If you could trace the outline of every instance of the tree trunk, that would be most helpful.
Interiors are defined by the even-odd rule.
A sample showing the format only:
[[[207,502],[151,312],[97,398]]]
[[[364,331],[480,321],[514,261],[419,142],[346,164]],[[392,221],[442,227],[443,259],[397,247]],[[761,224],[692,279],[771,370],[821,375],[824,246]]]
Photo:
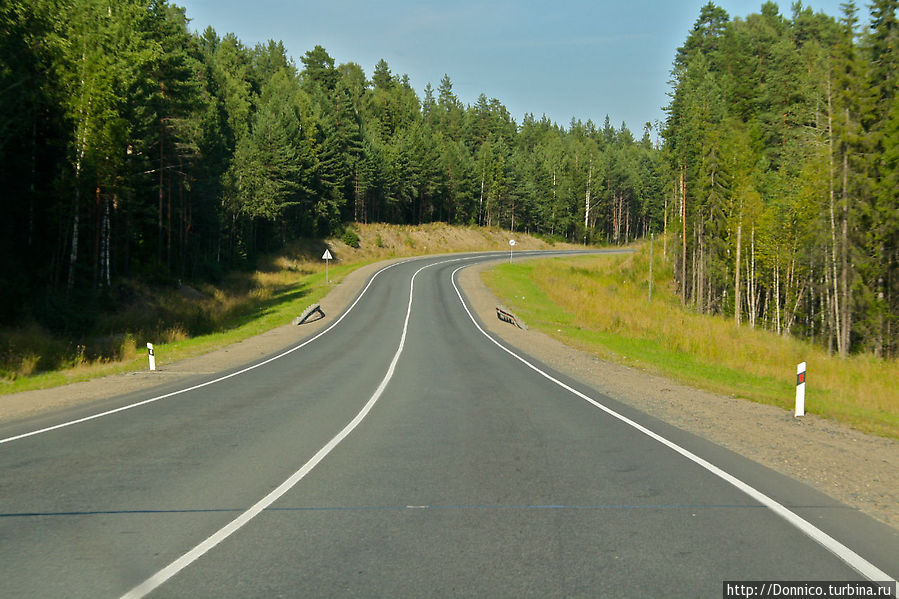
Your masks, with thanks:
[[[354,164],[354,177],[353,181],[354,189],[354,221],[359,222],[360,218],[365,219],[365,209],[364,196],[361,191],[359,176],[359,172],[358,159]]]
[[[591,156],[588,172],[588,179],[585,194],[585,221],[584,219],[585,237],[586,235],[586,231],[589,226],[590,206],[593,165],[593,161]]]
[[[101,194],[101,189],[98,184],[95,190],[94,219],[93,217],[94,245],[92,259],[93,278],[92,283],[93,287],[97,288],[101,285],[100,278],[100,274],[102,267],[101,251],[102,239],[102,221]]]
[[[793,324],[798,307],[801,301],[803,295],[805,291],[805,286],[803,285],[798,292],[797,297],[792,310],[786,323],[784,327],[784,333],[789,334]]]
[[[78,251],[79,227],[79,195],[80,161],[76,168],[76,174],[75,187],[73,201],[72,241],[69,262],[69,268],[67,282],[67,290],[71,292],[75,283],[75,273]]]
[[[742,208],[738,222],[737,233],[735,269],[735,302],[734,315],[736,327],[740,327],[741,323],[741,279],[740,275],[741,259],[742,214]]]
[[[164,170],[163,166],[164,162],[164,123],[161,119],[160,124],[160,138],[159,143],[160,149],[159,160],[158,205],[157,223],[158,227],[157,254],[157,262],[161,265],[163,262],[163,215],[164,193]]]
[[[755,328],[758,309],[758,300],[755,270],[755,223],[753,223],[751,230],[751,258],[749,284],[749,311],[750,327]]]
[[[86,89],[85,70],[86,56],[83,51],[82,58],[81,93],[80,110],[78,125],[76,131],[76,140],[77,146],[75,160],[75,186],[73,198],[73,216],[71,248],[69,259],[69,269],[67,281],[67,291],[71,291],[74,286],[78,252],[80,208],[80,186],[83,161],[86,153],[88,129],[88,122],[92,100],[91,90]]]
[[[36,189],[36,181],[37,177],[36,172],[37,166],[36,162],[37,132],[36,116],[32,121],[30,172],[29,193],[28,220],[28,245],[29,249],[33,247],[34,229],[34,208]]]
[[[168,179],[166,210],[166,265],[167,273],[171,274],[172,270],[172,218],[173,214],[172,199],[172,185],[175,180],[175,176],[170,176]]]
[[[849,267],[848,258],[848,149],[843,154],[843,175],[841,233],[841,310],[841,319],[842,323],[840,353],[841,357],[848,357],[851,327],[850,296],[851,291],[849,287],[848,274]]]
[[[779,256],[775,256],[774,289],[775,313],[776,324],[775,325],[775,329],[778,334],[782,334],[780,304],[780,273]]]
[[[704,290],[704,263],[705,259],[704,252],[704,231],[703,227],[704,223],[702,216],[700,215],[696,222],[694,229],[694,236],[696,244],[696,249],[694,252],[694,279],[695,283],[694,292],[694,303],[702,314],[705,312]]]
[[[484,194],[485,176],[482,171],[482,175],[480,189],[479,205],[478,212],[478,223],[480,227],[484,224],[482,220],[483,210],[483,200]]]
[[[628,202],[625,208],[625,238],[624,243],[627,244],[630,238],[630,202]]]
[[[697,266],[697,259],[699,254],[698,249],[694,244],[694,249],[691,256],[692,261],[691,276],[691,291],[690,296],[693,302],[695,308],[698,293],[697,291],[699,270]],[[694,222],[693,230],[694,232],[694,242],[698,235],[697,230],[698,222]]]
[[[876,330],[874,334],[874,356],[881,359],[883,355],[884,343],[883,331],[884,327],[884,319],[881,306],[884,306],[885,294],[885,282],[882,274],[877,281],[877,297],[879,305],[877,308],[877,323]],[[885,256],[883,244],[880,243],[880,256]]]
[[[101,231],[100,273],[100,285],[108,287],[111,285],[110,266],[111,226],[109,200],[107,199],[104,203]]]
[[[663,256],[667,259],[667,242],[668,241],[667,230],[668,201],[667,193],[664,198],[663,225]],[[676,189],[675,192],[675,197],[674,199],[676,203]]]
[[[681,272],[681,288],[682,304],[686,305],[686,259],[687,255],[686,240],[686,194],[685,171],[685,166],[681,166],[680,182],[681,196],[681,209],[682,231],[682,249]]]
[[[555,220],[556,202],[556,168],[554,164],[553,168],[552,189],[552,196],[551,221],[551,235],[554,235]]]
[[[654,257],[653,252],[653,235],[654,234],[650,233],[650,249],[649,272],[648,301],[651,302],[652,298],[653,274],[653,261]]]

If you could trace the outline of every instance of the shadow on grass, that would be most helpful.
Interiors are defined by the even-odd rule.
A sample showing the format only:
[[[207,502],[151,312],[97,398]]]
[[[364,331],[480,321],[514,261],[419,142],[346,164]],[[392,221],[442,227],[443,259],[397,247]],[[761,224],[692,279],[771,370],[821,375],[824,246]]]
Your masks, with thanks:
[[[313,273],[294,283],[268,289],[269,296],[262,298],[245,297],[231,312],[212,316],[198,301],[187,309],[171,311],[157,316],[152,324],[145,322],[136,329],[102,335],[89,335],[73,338],[55,335],[35,323],[16,330],[0,331],[0,391],[4,394],[32,388],[41,388],[63,384],[71,377],[95,378],[118,368],[140,356],[146,341],[152,341],[158,348],[174,342],[185,357],[211,349],[218,345],[230,343],[288,322],[302,310],[301,303],[314,293],[319,277]],[[62,375],[62,380],[49,380]]]
[[[313,286],[306,281],[297,287],[291,286],[283,288],[273,297],[265,300],[261,300],[248,309],[229,317],[217,328],[217,332],[225,332],[240,328],[265,317],[277,313],[279,307],[284,307],[311,295]]]

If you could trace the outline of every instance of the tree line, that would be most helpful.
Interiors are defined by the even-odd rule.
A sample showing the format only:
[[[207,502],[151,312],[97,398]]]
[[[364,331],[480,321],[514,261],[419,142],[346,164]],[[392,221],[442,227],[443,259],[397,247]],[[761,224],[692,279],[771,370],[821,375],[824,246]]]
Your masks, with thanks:
[[[309,50],[296,63],[279,41],[247,47],[234,34],[191,33],[184,9],[165,0],[9,0],[0,5],[0,176],[4,205],[0,283],[0,325],[34,317],[62,332],[77,328],[79,307],[114,301],[118,282],[133,277],[164,284],[182,279],[219,277],[230,269],[251,266],[259,253],[275,251],[298,237],[334,235],[351,222],[427,223],[432,221],[507,228],[581,242],[606,240],[622,244],[663,227],[665,164],[647,126],[639,140],[626,127],[573,120],[566,127],[529,114],[518,125],[500,101],[482,94],[472,106],[461,103],[448,76],[417,94],[406,75],[396,75],[382,59],[369,77],[357,63],[338,64],[321,45]]]
[[[638,138],[626,127],[573,120],[565,126],[528,114],[517,124],[500,100],[483,95],[467,106],[455,95],[449,75],[417,94],[407,76],[394,74],[383,59],[369,76],[356,62],[339,64],[319,45],[293,60],[279,41],[247,47],[233,34],[190,31],[184,9],[165,0],[8,0],[0,5],[0,169],[4,214],[0,239],[0,326],[35,318],[53,330],[71,333],[90,328],[89,310],[125,300],[119,283],[134,278],[167,285],[181,280],[215,279],[301,237],[331,236],[354,222],[425,223],[435,221],[524,231],[571,241],[623,243],[664,230],[681,300],[700,311],[731,316],[736,323],[810,338],[845,356],[856,350],[896,356],[899,309],[899,180],[896,0],[873,0],[865,26],[853,1],[835,19],[794,2],[789,19],[770,1],[756,14],[734,19],[710,1],[674,58],[671,99],[658,148],[648,123]]]
[[[711,2],[706,5],[673,62],[673,91],[664,132],[668,182],[666,188],[675,209],[668,219],[678,243],[670,248],[681,298],[701,311],[732,316],[735,321],[813,339],[844,356],[857,350],[895,357],[899,347],[899,129],[897,0],[872,0],[865,26],[854,2],[844,3],[839,18],[817,13],[795,1],[790,19],[782,15],[774,3],[763,3],[760,13],[731,20],[725,11]]]

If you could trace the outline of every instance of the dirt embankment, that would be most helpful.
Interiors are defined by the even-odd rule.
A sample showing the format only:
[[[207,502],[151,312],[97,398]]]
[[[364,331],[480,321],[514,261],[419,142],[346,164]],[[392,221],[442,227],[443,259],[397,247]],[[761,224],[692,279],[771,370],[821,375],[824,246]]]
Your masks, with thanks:
[[[799,420],[780,409],[697,390],[627,367],[608,363],[564,345],[536,331],[523,331],[498,321],[495,316],[496,299],[484,285],[479,275],[485,265],[466,269],[459,279],[472,305],[493,333],[561,372],[582,381],[605,394],[678,427],[726,447],[757,462],[810,485],[836,499],[899,529],[899,442],[867,435],[811,415]],[[327,318],[299,327],[287,325],[206,355],[179,362],[154,373],[142,372],[118,375],[60,388],[0,396],[0,420],[18,419],[66,407],[203,374],[211,374],[246,363],[305,339],[323,329],[344,309],[369,278],[384,262],[364,267],[347,276],[321,303]]]
[[[359,237],[359,248],[348,246],[340,237],[328,240],[328,244],[337,259],[356,262],[383,259],[396,256],[411,256],[424,254],[477,251],[510,251],[509,240],[516,240],[515,250],[566,249],[576,249],[584,246],[564,243],[552,244],[536,237],[521,233],[514,233],[496,228],[451,226],[440,222],[416,226],[379,224],[355,224],[352,228]]]

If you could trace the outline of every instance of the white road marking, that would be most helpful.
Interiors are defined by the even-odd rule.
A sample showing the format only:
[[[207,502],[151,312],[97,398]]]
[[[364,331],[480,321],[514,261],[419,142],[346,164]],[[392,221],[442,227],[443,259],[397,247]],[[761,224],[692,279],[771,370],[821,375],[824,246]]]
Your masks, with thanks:
[[[266,360],[233,373],[199,384],[121,407],[78,419],[0,440],[0,445],[104,417],[152,403],[218,383],[256,369],[288,355],[306,346],[329,332],[335,327],[349,314],[362,298],[377,277],[386,270],[409,261],[408,260],[389,265],[376,272],[356,299],[344,313],[331,325],[313,337],[300,344]]]
[[[358,414],[336,435],[296,472],[270,493],[236,518],[185,554],[122,596],[122,599],[138,599],[144,597],[208,552],[257,516],[290,490],[322,461],[330,452],[354,430],[369,413],[383,393],[393,376],[405,344],[413,302],[414,282],[418,274],[427,268],[441,264],[476,258],[476,256],[431,263],[417,270],[411,278],[408,305],[399,346],[382,381]]]
[[[552,376],[498,342],[481,327],[468,307],[456,283],[456,275],[464,266],[452,271],[451,282],[464,309],[475,326],[480,332],[499,348],[545,378],[610,415],[678,453],[727,482],[768,508],[871,581],[886,581],[895,582],[893,578],[838,541],[773,499],[741,480],[695,454],[582,393]]]

